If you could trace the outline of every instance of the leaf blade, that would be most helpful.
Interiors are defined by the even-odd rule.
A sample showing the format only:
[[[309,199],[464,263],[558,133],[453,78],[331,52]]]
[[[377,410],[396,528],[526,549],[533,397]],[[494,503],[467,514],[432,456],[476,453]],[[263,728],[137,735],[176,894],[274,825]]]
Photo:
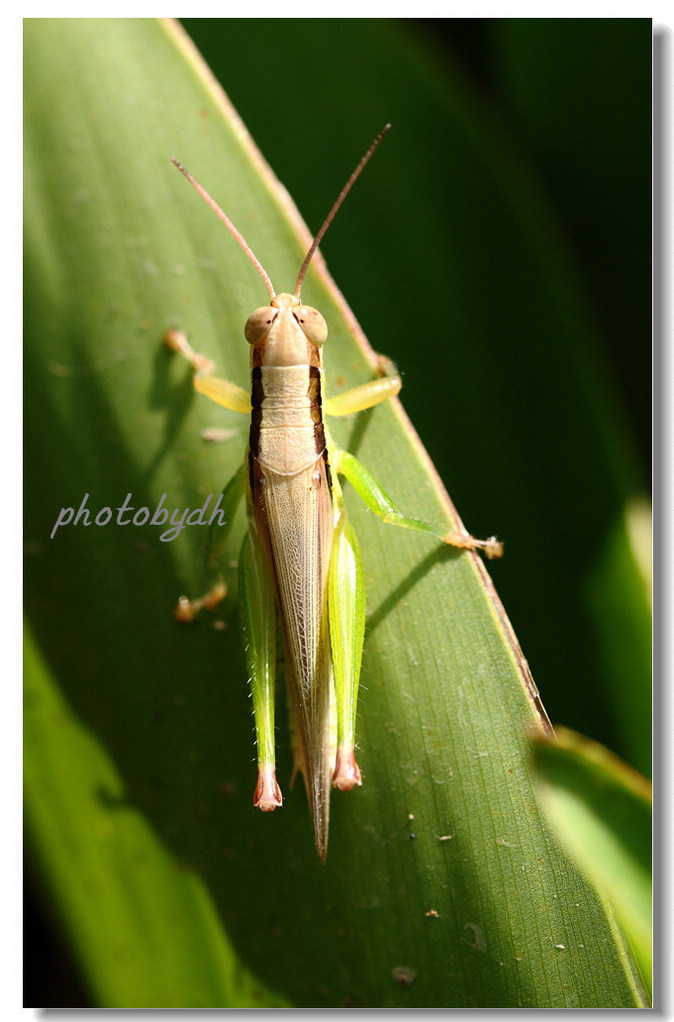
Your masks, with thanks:
[[[156,534],[82,524],[45,542],[60,506],[77,508],[83,491],[90,494],[90,509],[119,506],[127,491],[152,510],[164,491],[177,508],[195,507],[236,469],[246,438],[216,451],[198,442],[199,428],[213,423],[211,411],[194,399],[183,367],[168,363],[159,338],[168,324],[185,325],[225,374],[243,383],[246,371],[241,325],[260,294],[249,267],[230,251],[168,162],[178,134],[199,177],[204,166],[227,182],[228,208],[277,280],[297,266],[303,247],[285,197],[269,193],[269,182],[236,121],[227,121],[209,83],[152,22],[34,23],[31,34],[27,181],[39,200],[27,207],[27,384],[35,401],[28,422],[27,534],[36,552],[27,569],[28,613],[41,651],[79,718],[96,734],[171,857],[193,864],[238,952],[264,983],[297,1004],[389,1006],[632,1004],[641,996],[618,957],[602,905],[561,855],[538,815],[526,761],[526,730],[537,720],[518,659],[481,573],[471,557],[439,551],[420,537],[393,535],[348,498],[363,548],[370,611],[360,729],[366,783],[362,791],[334,802],[331,850],[325,873],[316,862],[303,794],[297,791],[270,821],[250,808],[254,777],[245,677],[232,601],[223,609],[224,633],[204,627],[178,634],[169,619],[172,595],[198,584],[199,536],[188,532],[160,547]],[[409,512],[441,521],[453,515],[401,410],[392,406],[344,425],[339,435],[385,483],[396,465],[394,495]],[[351,321],[321,275],[312,272],[305,295],[329,314],[335,355],[329,381],[364,382],[370,371],[360,336],[348,340]],[[526,876],[520,911],[511,919],[507,878]],[[87,81],[104,82],[109,68],[115,73],[80,112],[76,101]],[[608,936],[595,944],[601,967],[588,969],[586,951],[597,931]],[[65,150],[53,128],[68,112]],[[564,906],[555,906],[550,890],[565,881]],[[133,861],[121,855],[120,868],[134,886]],[[156,970],[147,977],[149,999],[156,995]],[[44,840],[40,852],[46,862],[56,851]],[[171,117],[162,116],[169,82]],[[555,944],[566,942],[574,954],[561,955]],[[576,918],[579,884],[584,918]],[[81,954],[87,936],[73,935]],[[393,977],[413,974],[405,988]],[[59,317],[50,319],[57,290]],[[128,97],[122,117],[116,96]]]

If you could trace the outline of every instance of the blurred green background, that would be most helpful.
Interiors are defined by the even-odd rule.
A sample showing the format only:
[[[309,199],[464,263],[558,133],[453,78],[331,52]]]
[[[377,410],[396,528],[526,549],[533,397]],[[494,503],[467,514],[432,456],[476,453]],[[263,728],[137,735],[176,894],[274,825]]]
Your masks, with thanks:
[[[322,246],[328,266],[374,347],[394,358],[404,373],[403,403],[468,528],[476,534],[497,533],[506,543],[506,558],[492,574],[552,719],[603,742],[645,773],[650,771],[650,618],[636,550],[643,530],[638,508],[650,492],[651,22],[640,20],[452,20],[430,21],[198,19],[183,22],[310,227],[316,230],[353,165],[384,121],[394,126],[379,154],[377,176],[364,174]],[[35,979],[32,1003],[79,1003],[76,982],[33,901],[25,920]],[[189,152],[174,154],[190,166]]]

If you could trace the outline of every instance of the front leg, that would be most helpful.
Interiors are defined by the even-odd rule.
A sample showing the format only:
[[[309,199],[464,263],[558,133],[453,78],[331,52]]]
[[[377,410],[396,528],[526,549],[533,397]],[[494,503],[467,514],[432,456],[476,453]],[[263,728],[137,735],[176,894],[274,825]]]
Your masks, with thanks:
[[[328,398],[324,401],[324,409],[327,415],[334,416],[342,416],[358,412],[372,407],[395,396],[401,391],[402,381],[396,366],[387,356],[379,356],[378,366],[380,375],[377,379]]]
[[[170,350],[179,354],[191,364],[195,372],[193,380],[195,389],[223,407],[250,416],[251,408],[250,395],[239,386],[219,377],[214,376],[215,364],[208,358],[194,351],[190,345],[184,332],[176,329],[168,329],[163,337],[164,343]]]

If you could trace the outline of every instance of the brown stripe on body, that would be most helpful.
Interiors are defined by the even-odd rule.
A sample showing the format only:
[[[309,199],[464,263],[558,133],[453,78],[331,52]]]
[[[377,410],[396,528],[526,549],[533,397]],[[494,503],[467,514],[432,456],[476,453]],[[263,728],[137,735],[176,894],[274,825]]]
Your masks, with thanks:
[[[320,369],[315,366],[309,366],[309,385],[308,392],[311,403],[311,416],[313,424],[316,447],[316,452],[319,456],[325,452],[326,448],[326,441],[323,421],[322,398],[322,382]]]
[[[249,467],[249,478],[251,493],[255,496],[256,488],[254,474],[254,463],[259,454],[260,446],[260,430],[262,418],[262,403],[264,396],[261,369],[258,365],[252,371],[251,404],[252,408],[251,425],[249,435],[249,453],[248,457]]]
[[[310,375],[309,393],[311,397],[312,420],[314,425],[314,434],[317,454],[324,458],[327,483],[332,494],[332,482],[323,417],[322,382],[322,374],[318,367],[310,366]]]

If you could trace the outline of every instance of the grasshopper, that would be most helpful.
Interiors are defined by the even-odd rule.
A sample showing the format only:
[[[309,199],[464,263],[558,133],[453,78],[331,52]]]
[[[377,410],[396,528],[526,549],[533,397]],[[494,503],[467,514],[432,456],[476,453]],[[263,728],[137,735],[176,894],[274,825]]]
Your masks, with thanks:
[[[243,329],[251,351],[251,393],[214,375],[214,363],[193,350],[181,330],[169,330],[164,339],[168,347],[190,361],[195,389],[226,408],[252,417],[246,462],[222,493],[226,524],[221,530],[220,549],[239,502],[246,495],[249,525],[239,561],[242,622],[255,719],[258,773],[253,805],[268,813],[283,804],[275,773],[274,710],[277,626],[281,629],[295,749],[294,777],[299,770],[304,776],[319,858],[326,862],[331,786],[347,791],[363,783],[355,755],[355,718],[365,626],[365,594],[359,542],[348,519],[339,478],[346,479],[369,508],[386,523],[428,533],[443,543],[466,550],[482,550],[488,558],[501,556],[503,546],[493,537],[483,541],[462,533],[449,533],[431,524],[405,516],[355,456],[333,445],[323,415],[343,416],[364,410],[398,394],[402,379],[391,365],[375,380],[325,399],[321,350],[329,331],[321,312],[301,303],[301,288],[307,268],[337,210],[386,133],[388,124],[374,140],[343,188],[310,247],[300,269],[293,293],[276,293],[266,272],[238,230],[205,190],[176,159],[174,163],[226,225],[262,277],[269,294],[269,303],[252,312]],[[222,583],[199,601],[182,598],[176,612],[180,620],[191,620],[202,606],[212,606],[224,593]],[[336,748],[332,718],[336,711]]]

